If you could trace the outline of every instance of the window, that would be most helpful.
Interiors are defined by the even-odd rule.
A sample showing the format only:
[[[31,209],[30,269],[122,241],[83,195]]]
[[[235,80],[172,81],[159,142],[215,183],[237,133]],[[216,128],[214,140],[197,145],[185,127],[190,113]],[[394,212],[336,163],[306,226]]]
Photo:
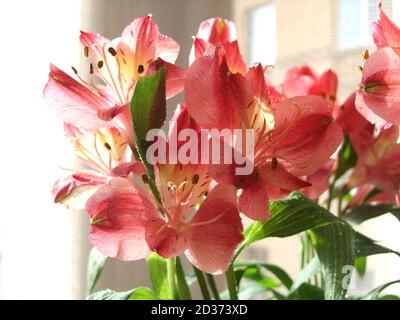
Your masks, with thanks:
[[[249,22],[250,39],[249,46],[249,50],[250,64],[258,62],[268,65],[274,64],[276,59],[276,11],[274,5],[264,5],[256,8],[250,11]]]
[[[361,47],[369,46],[373,44],[373,41],[371,36],[372,32],[372,22],[377,20],[378,16],[377,4],[377,0],[339,0],[338,3],[338,49],[341,50],[346,50]]]

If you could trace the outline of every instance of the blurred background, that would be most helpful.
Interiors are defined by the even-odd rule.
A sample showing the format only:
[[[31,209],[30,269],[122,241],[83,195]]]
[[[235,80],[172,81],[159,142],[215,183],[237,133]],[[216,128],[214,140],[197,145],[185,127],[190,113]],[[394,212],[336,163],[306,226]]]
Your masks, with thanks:
[[[371,24],[377,17],[377,0],[164,0],[40,0],[30,1],[0,1],[0,22],[1,48],[0,53],[1,113],[0,240],[0,298],[67,299],[85,298],[87,256],[90,249],[88,238],[88,218],[84,212],[71,212],[51,202],[50,187],[60,173],[59,165],[71,169],[75,162],[71,148],[64,137],[61,123],[42,104],[42,91],[47,79],[50,61],[66,71],[73,65],[80,67],[83,55],[78,39],[80,29],[100,33],[110,38],[119,36],[123,28],[136,17],[151,13],[162,33],[171,36],[182,46],[177,64],[186,68],[192,41],[200,22],[211,17],[218,16],[235,21],[242,52],[249,63],[259,62],[276,66],[270,74],[274,83],[280,83],[288,67],[309,62],[319,73],[331,67],[338,73],[340,81],[339,97],[341,101],[356,88],[360,75],[357,67],[362,63],[361,54],[365,48],[372,48]],[[243,258],[259,259],[280,265],[295,277],[300,269],[300,241],[297,237],[282,239],[268,239],[245,251]],[[117,290],[124,290],[147,284],[147,273],[144,262],[127,263],[108,261],[96,289],[111,288]],[[354,277],[350,290],[356,293],[363,293],[384,282],[400,278],[400,262],[396,257],[385,255],[368,258],[368,273],[363,280]],[[361,227],[364,233],[393,249],[400,250],[400,222],[387,215],[367,222]],[[382,2],[385,10],[396,22],[400,24],[400,0],[387,0]],[[173,105],[182,100],[180,95],[169,103]]]

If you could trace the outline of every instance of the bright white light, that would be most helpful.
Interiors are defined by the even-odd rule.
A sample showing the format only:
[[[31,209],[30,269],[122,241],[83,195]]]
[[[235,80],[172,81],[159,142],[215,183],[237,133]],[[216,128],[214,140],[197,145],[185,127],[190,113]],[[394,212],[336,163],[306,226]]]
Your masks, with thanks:
[[[77,60],[80,12],[80,1],[62,0],[39,0],[35,1],[0,1],[0,36],[2,43],[0,52],[1,124],[1,168],[0,251],[1,255],[0,272],[0,298],[70,298],[71,290],[71,220],[70,213],[53,204],[50,195],[50,187],[59,174],[57,164],[66,161],[70,155],[66,150],[67,144],[63,136],[62,126],[42,103],[42,92],[47,79],[50,61],[65,69]]]
[[[266,65],[274,65],[276,58],[276,8],[272,5],[264,5],[266,6],[258,7],[250,12],[250,64],[260,62]]]

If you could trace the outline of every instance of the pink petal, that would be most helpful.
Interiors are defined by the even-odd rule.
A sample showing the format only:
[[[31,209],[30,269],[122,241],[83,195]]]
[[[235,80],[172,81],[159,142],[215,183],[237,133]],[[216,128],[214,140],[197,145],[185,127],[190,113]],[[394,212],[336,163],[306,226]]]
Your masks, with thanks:
[[[59,203],[69,208],[78,210],[84,208],[86,202],[92,194],[96,191],[98,187],[106,183],[106,178],[103,176],[90,173],[79,172],[66,177],[60,179],[56,181],[52,188],[52,194],[55,202]]]
[[[257,171],[264,181],[272,186],[291,191],[300,189],[306,187],[310,186],[310,183],[302,180],[288,172],[279,162],[276,164],[272,164],[272,162],[267,162],[264,166],[260,167]]]
[[[236,247],[243,239],[242,233],[243,228],[237,207],[236,192],[234,186],[224,185],[217,185],[209,194],[192,221],[191,237],[188,244],[188,248],[185,252],[190,262],[199,269],[209,273],[219,274],[227,270]]]
[[[231,129],[237,128],[239,119],[238,110],[246,108],[252,102],[253,98],[251,91],[244,77],[240,74],[233,74],[229,72],[228,66],[222,51],[217,49],[214,56],[207,56],[201,57],[194,62],[188,70],[185,82],[185,98],[189,112],[195,121],[201,126],[208,129],[215,128],[221,130],[225,128]]]
[[[226,57],[230,72],[235,73],[240,73],[244,76],[246,74],[248,69],[245,61],[243,57],[240,52],[239,46],[237,41],[232,41],[234,42],[229,42],[224,45],[224,46]]]
[[[236,29],[234,24],[230,21],[219,17],[215,18],[212,18],[202,22],[199,27],[198,32],[196,36],[207,41],[216,46],[221,46],[228,42],[235,41],[236,39]]]
[[[329,159],[323,166],[314,173],[307,177],[307,182],[311,183],[312,185],[303,189],[302,191],[308,198],[315,199],[328,189],[329,185],[329,179],[334,164],[334,160]]]
[[[152,219],[147,223],[146,228],[146,240],[149,246],[152,251],[156,251],[159,255],[165,258],[170,258],[178,256],[183,253],[186,248],[187,248],[188,242],[189,233],[185,232],[179,232],[175,229],[167,226],[164,220],[160,219]]]
[[[109,108],[105,101],[81,84],[53,65],[51,65],[48,83],[46,85],[44,91],[44,100],[49,107],[53,110],[62,121],[66,123],[82,129],[92,129],[102,127],[108,127],[113,126],[109,122],[102,120],[98,117],[99,110],[103,110]]]
[[[314,85],[317,80],[317,76],[313,70],[307,65],[302,65],[304,66],[294,67],[288,70],[285,76],[285,79],[282,85],[282,90],[285,97],[289,98],[297,96],[304,96],[308,94],[310,88]]]
[[[158,39],[157,47],[156,56],[170,63],[174,63],[176,60],[178,56],[180,48],[179,44],[176,41],[169,37],[164,35],[160,35]]]
[[[124,163],[112,169],[112,175],[116,177],[119,176],[127,176],[131,174],[131,173],[138,176],[145,174],[145,169],[143,164],[139,161],[136,161],[132,162]]]
[[[86,205],[86,209],[92,220],[90,235],[90,240],[95,247],[106,256],[115,257],[121,260],[131,261],[143,258],[150,252],[145,237],[145,227],[148,221],[152,219],[157,219],[159,215],[152,200],[145,191],[140,188],[132,181],[126,178],[113,178],[109,183],[97,191],[89,200]]]
[[[158,26],[152,21],[151,16],[144,16],[136,19],[124,29],[122,33],[121,38],[131,49],[139,63],[143,64],[143,65],[147,64],[150,60],[154,60],[156,56],[157,44],[160,35]]]
[[[250,184],[242,189],[242,193],[239,199],[239,206],[241,211],[248,217],[253,220],[266,220],[269,216],[269,201],[267,187],[266,183],[263,179],[259,179],[259,181],[254,183]]]
[[[297,97],[286,101],[276,106],[278,111],[285,103],[294,104],[298,107],[297,115],[299,116],[284,118],[288,120],[281,125],[277,127],[271,136],[274,146],[274,155],[282,161],[289,172],[297,176],[308,175],[314,172],[323,165],[338,148],[343,138],[343,134],[341,128],[336,124],[332,122],[332,118],[330,114],[326,112],[326,108],[330,109],[326,102],[317,97]],[[274,142],[275,138],[278,141]]]
[[[382,10],[382,1],[379,4],[379,20],[373,23],[373,36],[375,44],[378,48],[389,47],[400,47],[400,30],[388,17]]]
[[[216,48],[205,40],[199,38],[195,38],[192,46],[189,58],[189,65],[190,65],[198,58],[203,56],[207,54],[210,48],[214,50]]]

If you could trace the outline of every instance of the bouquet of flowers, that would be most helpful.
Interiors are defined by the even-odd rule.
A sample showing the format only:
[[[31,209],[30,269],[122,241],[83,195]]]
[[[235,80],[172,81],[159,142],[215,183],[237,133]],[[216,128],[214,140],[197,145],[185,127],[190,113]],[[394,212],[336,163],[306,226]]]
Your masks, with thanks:
[[[88,170],[73,172],[55,182],[52,191],[54,201],[72,209],[84,209],[90,218],[90,240],[94,248],[90,254],[88,280],[89,299],[191,299],[191,285],[197,282],[205,299],[368,299],[397,298],[380,293],[391,283],[382,285],[363,297],[349,297],[347,291],[353,269],[360,274],[365,272],[367,256],[378,254],[400,254],[357,232],[357,224],[389,212],[400,220],[400,147],[398,143],[400,118],[400,30],[380,8],[380,17],[373,27],[376,52],[363,54],[362,77],[357,89],[342,103],[337,98],[338,77],[332,69],[318,75],[308,64],[288,70],[283,84],[273,84],[268,77],[270,67],[259,64],[248,67],[240,51],[233,22],[214,17],[201,23],[189,57],[189,66],[186,70],[174,65],[180,47],[173,39],[160,33],[151,16],[137,18],[123,30],[121,37],[111,41],[97,34],[81,32],[80,40],[88,69],[82,74],[72,66],[72,77],[52,64],[43,99],[64,123],[65,133]],[[286,237],[300,234],[302,247],[301,270],[297,279],[293,279],[279,266],[261,261],[240,260],[240,253],[256,241],[271,237]],[[108,257],[128,261],[147,259],[152,288],[139,287],[125,292],[109,290],[91,293]],[[170,121],[166,124],[167,100],[182,92],[182,103],[177,106]],[[228,288],[218,288],[214,276],[224,272]],[[193,268],[184,271],[181,259],[187,259]]]

